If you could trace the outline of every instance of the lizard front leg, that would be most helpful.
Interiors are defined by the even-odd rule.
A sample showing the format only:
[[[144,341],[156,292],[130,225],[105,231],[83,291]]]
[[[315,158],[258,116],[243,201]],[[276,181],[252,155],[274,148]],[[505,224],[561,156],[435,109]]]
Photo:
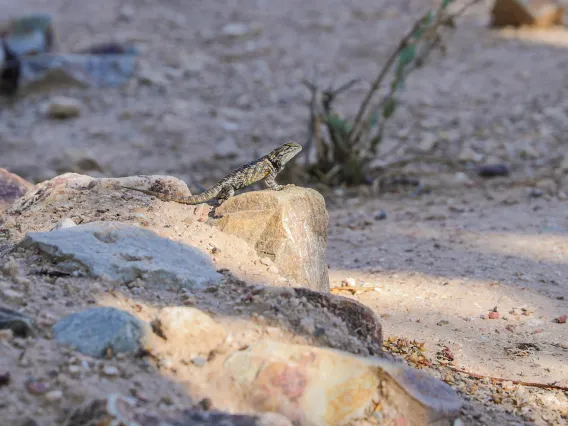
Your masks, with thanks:
[[[275,190],[277,191],[281,190],[285,187],[284,186],[277,184],[275,181],[276,174],[272,173],[270,173],[265,179],[265,183],[269,189]]]

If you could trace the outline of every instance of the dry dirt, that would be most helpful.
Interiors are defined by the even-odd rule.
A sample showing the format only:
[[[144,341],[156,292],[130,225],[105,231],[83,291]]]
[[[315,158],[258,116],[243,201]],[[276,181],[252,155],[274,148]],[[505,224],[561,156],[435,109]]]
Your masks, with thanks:
[[[568,106],[566,64],[568,33],[561,29],[546,31],[489,31],[486,26],[490,1],[466,14],[448,45],[447,53],[410,78],[400,111],[387,130],[386,147],[404,137],[412,147],[435,137],[438,151],[482,162],[505,162],[513,165],[513,178],[486,193],[477,187],[437,188],[419,198],[333,195],[329,197],[330,221],[328,256],[331,282],[336,287],[349,277],[374,290],[351,296],[374,309],[381,317],[385,335],[425,341],[428,357],[448,346],[457,367],[480,374],[530,382],[568,384],[568,325],[553,322],[558,316],[568,314],[566,276],[568,272],[568,211],[563,191],[568,191],[567,182],[558,166],[565,151]],[[351,112],[376,72],[376,61],[389,52],[417,15],[433,1],[322,0],[274,2],[260,0],[203,2],[111,1],[96,3],[60,1],[5,0],[2,7],[8,17],[41,9],[55,15],[59,51],[67,51],[110,38],[135,42],[142,47],[144,67],[152,74],[155,85],[132,84],[117,90],[62,90],[58,92],[83,101],[84,113],[72,121],[56,122],[43,118],[40,107],[51,95],[31,96],[0,112],[0,165],[33,181],[71,170],[94,175],[170,174],[183,178],[194,191],[196,182],[206,187],[233,167],[288,139],[305,140],[308,94],[300,83],[318,64],[324,79],[361,77],[366,81],[344,97],[343,110]],[[536,391],[527,422],[566,424],[566,396],[554,391]],[[522,417],[497,418],[491,409],[504,415],[496,398],[488,398],[470,408],[480,424],[522,424]],[[506,182],[550,170],[555,180],[539,180],[537,192],[529,184],[514,187]],[[245,23],[247,35],[230,41],[221,33],[229,23]],[[81,170],[83,156],[95,159],[99,166]],[[389,214],[386,220],[373,219],[381,208]],[[500,319],[488,319],[489,311],[497,307]]]

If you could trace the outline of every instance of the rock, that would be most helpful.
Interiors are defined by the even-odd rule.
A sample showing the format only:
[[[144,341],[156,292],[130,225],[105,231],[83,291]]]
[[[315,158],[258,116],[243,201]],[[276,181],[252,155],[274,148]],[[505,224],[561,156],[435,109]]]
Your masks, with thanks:
[[[568,316],[566,315],[562,315],[556,318],[555,317],[555,322],[559,324],[565,324],[567,322]]]
[[[0,28],[0,33],[6,33],[4,36],[4,42],[13,54],[19,56],[40,54],[48,51],[52,47],[54,39],[52,17],[46,14],[36,13],[38,14],[32,14],[10,21],[4,28]]]
[[[493,8],[491,12],[491,26],[496,27],[502,27],[511,26],[515,27],[524,26],[531,26],[544,28],[556,25],[562,25],[563,22],[564,8],[553,1],[547,0],[495,0]]]
[[[15,200],[21,197],[32,188],[34,185],[28,182],[19,176],[8,171],[6,169],[0,168],[0,213],[10,206]]]
[[[53,230],[55,230],[69,228],[76,226],[77,226],[75,222],[71,219],[69,218],[65,218],[58,222],[57,224],[54,228]]]
[[[56,119],[65,119],[69,118],[78,117],[81,113],[82,106],[80,102],[74,99],[62,96],[57,96],[50,100],[46,108],[46,113],[49,118]]]
[[[1,289],[0,292],[1,297],[2,295],[2,300],[5,301],[10,302],[14,304],[23,305],[25,302],[26,296],[22,293],[14,290],[7,288],[9,289]]]
[[[21,337],[25,338],[36,334],[36,327],[33,319],[25,315],[7,308],[0,307],[0,329],[8,329],[12,331],[15,336]]]
[[[324,348],[261,341],[252,345],[244,351],[235,352],[226,359],[224,366],[227,372],[247,394],[249,402],[255,410],[281,413],[295,424],[329,426],[348,424],[362,420],[379,404],[384,424],[390,424],[389,420],[396,424],[423,425],[432,423],[449,425],[459,416],[462,402],[450,386],[424,372],[377,358],[360,357],[345,352]]]
[[[274,413],[266,413],[258,415],[242,415],[225,413],[217,411],[202,411],[194,409],[169,410],[163,415],[146,411],[144,407],[137,408],[135,399],[111,393],[107,398],[91,400],[73,411],[63,424],[65,426],[88,425],[107,425],[114,424],[124,426],[216,426],[220,425],[227,426],[292,426],[291,422],[281,415]]]
[[[195,366],[200,367],[204,367],[207,362],[207,360],[203,357],[199,356],[191,359],[191,361]]]
[[[102,373],[106,376],[111,377],[115,377],[119,375],[120,373],[117,367],[110,365],[105,365],[103,368]]]
[[[454,175],[453,179],[454,179],[455,186],[470,186],[474,183],[473,182],[469,177],[468,175],[462,172],[456,172]]]
[[[89,275],[94,277],[105,278],[125,285],[141,277],[145,285],[154,285],[162,287],[195,287],[202,288],[208,285],[219,283],[222,277],[216,270],[210,258],[196,248],[161,237],[149,230],[117,222],[93,222],[83,225],[46,232],[30,232],[18,246],[24,248],[35,248],[52,261],[56,262],[59,269],[78,275]]]
[[[263,31],[263,27],[259,24],[249,25],[242,23],[237,22],[235,23],[231,23],[224,26],[221,31],[222,35],[229,38],[238,38],[249,37],[261,34]]]
[[[384,210],[380,209],[374,216],[374,220],[378,221],[387,219],[388,215],[388,213]]]
[[[223,217],[212,222],[222,231],[240,237],[254,247],[259,257],[269,257],[284,277],[296,281],[299,285],[318,291],[329,292],[329,280],[326,259],[328,216],[323,197],[315,190],[289,186],[281,191],[268,190],[248,192],[232,198],[220,206],[215,212]]]
[[[26,388],[29,393],[35,395],[42,395],[48,392],[49,390],[49,386],[50,385],[45,382],[40,381],[32,379],[31,379],[26,382]]]
[[[484,164],[486,165],[481,165],[476,168],[476,173],[477,171],[478,176],[486,178],[496,177],[501,176],[508,176],[510,172],[508,167],[503,164]]]
[[[50,402],[56,402],[60,401],[63,397],[63,392],[60,390],[52,390],[54,391],[47,392],[45,395],[45,399]]]
[[[500,317],[500,313],[496,311],[490,311],[488,314],[488,318],[491,319],[499,319]]]
[[[141,348],[141,341],[147,331],[144,323],[128,313],[111,307],[97,307],[69,315],[59,320],[53,327],[57,343],[71,345],[84,354],[95,357],[103,357],[108,347],[114,353],[135,353]]]
[[[472,149],[471,147],[465,146],[460,152],[458,157],[460,161],[469,162],[477,162],[482,160],[483,158],[483,154],[481,154]]]
[[[172,358],[191,360],[200,355],[208,356],[210,352],[223,343],[227,337],[227,333],[224,328],[208,315],[195,308],[178,306],[179,307],[168,307],[161,309],[152,325],[155,330],[158,330],[158,334],[167,340]]]
[[[341,282],[343,286],[353,287],[356,287],[357,285],[357,283],[355,279],[351,277],[350,277]]]
[[[137,53],[134,49],[123,54],[58,54],[51,53],[20,58],[21,64],[21,94],[52,90],[61,87],[78,87],[82,88],[93,87],[117,87],[127,82],[134,73],[137,62]]]

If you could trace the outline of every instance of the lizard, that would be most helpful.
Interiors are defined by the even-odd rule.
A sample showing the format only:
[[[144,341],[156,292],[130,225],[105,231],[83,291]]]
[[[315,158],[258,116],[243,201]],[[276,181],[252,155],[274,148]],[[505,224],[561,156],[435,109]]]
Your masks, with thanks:
[[[120,185],[124,188],[144,193],[145,194],[154,196],[163,201],[171,201],[179,203],[192,205],[204,203],[215,198],[219,199],[217,207],[234,195],[236,190],[246,187],[263,180],[269,189],[278,191],[286,187],[276,183],[275,178],[284,168],[286,164],[302,150],[302,146],[294,142],[288,142],[276,148],[266,155],[258,159],[248,163],[236,169],[224,177],[209,189],[199,194],[188,196],[182,196],[167,194]]]

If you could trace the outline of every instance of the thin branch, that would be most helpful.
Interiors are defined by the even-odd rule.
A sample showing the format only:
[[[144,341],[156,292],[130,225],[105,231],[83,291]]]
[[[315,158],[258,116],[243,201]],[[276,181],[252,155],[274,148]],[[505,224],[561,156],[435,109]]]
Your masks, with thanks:
[[[568,392],[568,387],[551,384],[538,383],[521,381],[522,380],[516,380],[501,378],[494,377],[470,372],[448,365],[445,366],[453,371],[471,376],[472,377],[480,379],[489,379],[493,381],[503,382],[508,381],[514,384],[530,387],[535,387],[543,389],[550,389],[560,390]]]
[[[403,38],[400,42],[398,47],[391,54],[376,78],[373,82],[362,103],[353,122],[353,126],[347,137],[348,140],[351,140],[352,136],[357,132],[363,117],[372,98],[381,85],[400,53],[407,45],[412,36],[422,23],[426,15],[426,14],[417,21],[415,23],[412,28]]]
[[[334,90],[330,91],[333,95],[333,97],[336,97],[341,93],[348,90],[357,83],[361,81],[361,79],[360,78],[356,78],[351,80],[338,88]]]

